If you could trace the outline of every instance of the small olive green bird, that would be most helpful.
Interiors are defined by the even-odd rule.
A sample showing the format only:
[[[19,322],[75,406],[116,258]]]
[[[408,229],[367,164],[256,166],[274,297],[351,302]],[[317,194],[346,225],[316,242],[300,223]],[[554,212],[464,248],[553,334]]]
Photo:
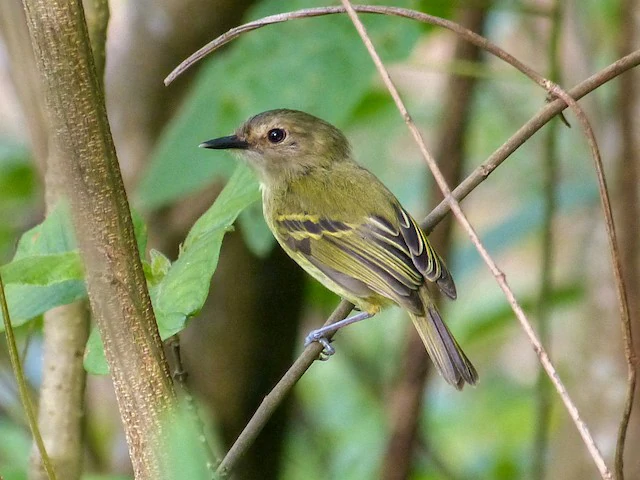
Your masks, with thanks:
[[[362,312],[334,325],[313,331],[307,338],[307,343],[317,341],[324,345],[326,355],[331,355],[334,350],[324,336],[343,326],[372,316],[388,305],[394,303],[407,310],[431,358],[446,381],[460,389],[467,383],[473,385],[478,381],[477,372],[447,328],[429,294],[428,282],[432,282],[449,298],[456,299],[456,289],[450,273],[416,222],[393,195],[374,175],[354,161],[348,141],[339,129],[320,119],[300,111],[279,109],[263,112],[251,118],[238,128],[234,135],[219,138],[202,143],[201,147],[215,149],[236,149],[258,175],[261,184],[264,217],[275,238],[290,257],[325,286],[354,304]]]

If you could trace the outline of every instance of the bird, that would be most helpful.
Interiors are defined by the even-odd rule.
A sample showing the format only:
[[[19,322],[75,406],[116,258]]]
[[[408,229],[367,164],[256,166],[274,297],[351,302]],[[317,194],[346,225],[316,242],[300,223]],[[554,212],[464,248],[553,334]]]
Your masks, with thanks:
[[[260,183],[265,221],[277,241],[287,254],[307,272],[327,288],[352,303],[361,312],[333,325],[312,331],[307,337],[305,345],[316,340],[323,345],[325,357],[335,353],[325,335],[346,325],[376,315],[382,308],[395,304],[407,311],[431,359],[446,382],[461,390],[465,384],[476,385],[479,375],[442,319],[429,290],[433,285],[452,300],[458,297],[454,281],[443,260],[433,248],[416,221],[403,207],[391,191],[375,175],[355,161],[348,139],[340,130],[324,120],[302,111],[287,109],[275,109],[256,114],[240,125],[233,134],[203,142],[199,147],[211,149],[230,149],[256,172]]]

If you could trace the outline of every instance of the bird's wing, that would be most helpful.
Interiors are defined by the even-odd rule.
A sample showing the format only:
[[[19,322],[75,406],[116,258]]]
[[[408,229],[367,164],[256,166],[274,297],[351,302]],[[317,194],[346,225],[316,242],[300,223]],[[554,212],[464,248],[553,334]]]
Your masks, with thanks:
[[[420,273],[431,282],[435,282],[441,291],[451,299],[455,299],[457,296],[456,288],[451,275],[444,262],[430,244],[424,233],[415,220],[402,207],[398,205],[396,211],[400,224],[400,231],[405,243],[408,247],[414,264]]]
[[[397,205],[398,222],[393,222],[378,216],[365,217],[359,222],[348,222],[307,214],[279,215],[274,223],[277,234],[292,253],[303,257],[333,281],[358,297],[365,297],[374,292],[391,299],[416,314],[423,314],[424,310],[418,291],[426,278],[437,282],[447,270],[440,259],[430,246],[425,236],[416,223],[401,207]]]

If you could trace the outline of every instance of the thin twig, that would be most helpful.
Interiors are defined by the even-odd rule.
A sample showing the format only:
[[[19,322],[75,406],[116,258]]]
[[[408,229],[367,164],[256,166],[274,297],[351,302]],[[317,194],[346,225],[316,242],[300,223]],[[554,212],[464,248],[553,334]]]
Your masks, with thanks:
[[[21,363],[16,343],[6,298],[4,284],[0,275],[0,306],[2,313],[9,354],[10,359],[18,387],[21,401],[25,411],[30,429],[41,457],[44,468],[50,480],[55,480],[57,478],[40,432],[34,410],[30,400],[27,384]]]
[[[554,384],[592,457],[603,479],[613,478],[589,430],[581,418],[575,405],[568,394],[555,369],[508,284],[505,274],[501,272],[482,244],[477,234],[462,211],[458,202],[451,196],[451,192],[435,160],[428,151],[421,135],[400,97],[398,90],[393,83],[387,70],[376,51],[363,25],[349,0],[341,0],[372,58],[383,81],[405,121],[414,139],[445,197],[449,202],[453,213],[467,233],[504,292],[548,375]],[[573,107],[586,133],[595,158],[600,181],[599,154],[591,128],[582,111],[568,95],[551,82],[540,77],[543,86]],[[602,193],[603,203],[608,203],[605,184]],[[529,75],[532,79],[539,76],[530,70]],[[623,288],[618,291],[625,292]]]
[[[548,103],[501,146],[482,164],[478,167],[459,185],[452,192],[452,196],[459,201],[463,199],[481,183],[504,161],[552,118],[568,107],[560,98]],[[637,50],[622,58],[570,89],[568,93],[573,99],[579,99],[616,77],[640,64],[640,50]],[[445,199],[433,210],[421,224],[426,232],[430,232],[450,210],[449,202]]]
[[[425,401],[425,390],[428,378],[433,369],[423,343],[412,326],[408,325],[408,337],[396,381],[386,406],[389,422],[389,432],[379,476],[380,480],[403,480],[410,477],[415,462],[420,440],[430,436],[419,428],[421,417],[427,417],[430,404]],[[470,126],[475,94],[480,78],[475,75],[466,75],[462,73],[452,73],[448,76],[446,88],[442,91],[440,110],[446,112],[436,135],[435,156],[449,185],[458,185],[463,177],[466,148],[466,137]],[[483,51],[460,36],[456,36],[451,57],[447,63],[463,63],[473,66],[473,70],[481,68],[485,58]],[[490,0],[481,5],[462,8],[456,13],[455,21],[475,32],[482,33],[485,29],[486,19],[493,5]],[[452,248],[453,216],[446,217],[429,238],[431,243],[446,261]],[[430,189],[428,202],[431,208],[440,202],[441,192],[434,184]],[[442,478],[455,478],[441,471]],[[442,297],[436,297],[439,304]],[[434,183],[430,177],[429,184]],[[436,464],[435,458],[430,462]]]
[[[568,107],[560,98],[546,104],[544,108],[523,126],[452,192],[452,196],[459,201],[466,197],[470,192],[490,175],[504,160],[553,117]],[[167,86],[194,64],[209,54],[243,34],[263,27],[296,19],[343,13],[345,9],[341,7],[323,7],[283,13],[262,18],[234,28],[213,40],[183,61],[164,80]],[[475,33],[449,21],[411,10],[389,7],[363,6],[355,5],[354,10],[364,13],[394,15],[440,26],[451,30],[462,37],[504,60],[522,71],[531,73],[530,69],[493,44]],[[640,64],[640,50],[636,50],[615,62],[577,85],[568,92],[571,98],[579,99],[620,74]],[[429,232],[450,210],[448,201],[443,200],[429,215],[421,225]],[[543,86],[544,78],[534,73],[535,81]]]
[[[622,151],[619,159],[620,205],[622,205],[621,214],[622,260],[625,266],[627,283],[631,292],[638,292],[640,280],[639,260],[640,250],[637,237],[640,225],[638,200],[640,168],[640,155],[638,151],[637,127],[638,123],[635,112],[638,103],[640,91],[637,84],[638,77],[632,71],[619,79],[618,104],[620,119],[620,130],[622,141]],[[627,372],[627,389],[624,407],[618,431],[615,458],[615,471],[617,480],[624,480],[624,453],[628,427],[635,401],[638,361],[632,323],[637,326],[640,300],[636,297],[631,307],[637,318],[627,318],[622,325]],[[622,26],[620,47],[621,55],[633,49],[636,42],[636,33],[637,23],[632,19],[639,3],[632,0],[624,0],[621,4],[622,18],[626,19]]]
[[[197,429],[198,437],[204,454],[206,459],[206,466],[211,475],[211,478],[215,480],[216,476],[215,470],[219,463],[208,440],[205,430],[204,423],[198,412],[198,409],[194,398],[187,384],[188,374],[183,365],[182,360],[179,335],[175,334],[166,342],[172,353],[173,357],[174,370],[172,376],[178,385],[186,403],[187,412],[191,418],[192,423]]]
[[[314,342],[307,346],[295,362],[272,390],[265,398],[221,462],[216,473],[223,478],[227,477],[232,469],[240,458],[253,443],[265,424],[288,393],[302,376],[319,356],[323,348],[318,342]],[[323,325],[329,325],[345,318],[353,308],[353,304],[342,300],[338,306]],[[329,341],[332,334],[327,335]]]
[[[553,222],[557,207],[556,189],[558,157],[557,153],[558,123],[550,125],[546,132],[542,163],[544,176],[543,185],[544,211],[540,282],[537,310],[538,328],[541,343],[549,347],[550,333],[550,306],[553,289],[553,259],[554,255],[553,230]],[[552,407],[552,399],[550,385],[543,370],[539,369],[536,381],[536,419],[533,441],[532,464],[532,479],[537,480],[544,480],[547,468],[547,460],[549,445],[549,432]],[[556,1],[553,7],[553,13],[551,17],[551,31],[549,41],[549,47],[550,69],[549,76],[553,81],[557,81],[560,71],[558,50],[559,46],[559,38],[562,22],[562,9],[561,2]]]
[[[499,47],[480,35],[454,22],[417,11],[409,9],[395,7],[364,5],[352,5],[352,9],[361,13],[365,13],[400,17],[414,20],[448,29],[475,45],[503,60],[523,73],[544,88],[545,79],[533,70]],[[243,34],[263,27],[295,19],[306,18],[345,13],[345,7],[321,7],[305,9],[268,16],[236,27],[221,35],[197,51],[182,62],[165,78],[164,82],[167,86],[186,70],[209,54]]]
[[[221,463],[217,473],[230,472],[241,457],[250,446],[278,406],[320,353],[320,349],[312,343],[301,355],[261,404]],[[451,195],[458,200],[462,200],[481,183],[507,158],[529,138],[552,118],[567,107],[563,101],[555,100],[547,105],[522,127],[454,190]],[[580,98],[621,74],[640,64],[640,49],[620,59],[576,86],[569,93],[575,98]],[[432,230],[450,210],[450,203],[446,199],[431,212],[421,224],[427,231]],[[346,317],[353,305],[343,300],[334,311],[325,325],[338,321]]]

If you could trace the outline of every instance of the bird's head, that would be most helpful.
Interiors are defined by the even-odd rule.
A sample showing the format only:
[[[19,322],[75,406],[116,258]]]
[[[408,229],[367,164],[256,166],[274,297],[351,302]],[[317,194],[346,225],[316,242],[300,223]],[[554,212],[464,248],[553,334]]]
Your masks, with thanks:
[[[295,110],[279,109],[264,112],[252,117],[239,127],[233,135],[214,139],[202,143],[199,147],[215,149],[233,149],[255,169],[263,183],[268,184],[281,180],[288,181],[317,168],[329,168],[336,162],[344,161],[350,159],[350,149],[347,139],[338,129],[326,122],[309,114]]]

